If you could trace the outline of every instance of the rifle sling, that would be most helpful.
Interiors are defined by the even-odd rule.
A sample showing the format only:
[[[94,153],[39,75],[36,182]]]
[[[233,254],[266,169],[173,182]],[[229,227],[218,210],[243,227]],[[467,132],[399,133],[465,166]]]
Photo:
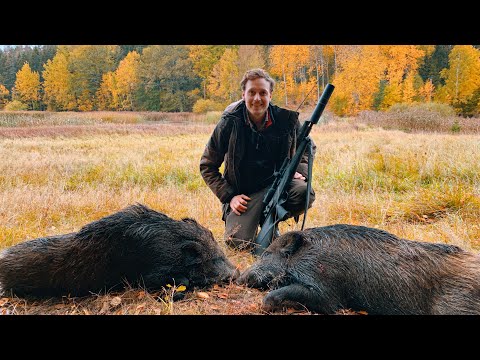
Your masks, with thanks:
[[[313,161],[312,146],[311,141],[312,140],[308,139],[308,167],[307,188],[306,199],[305,208],[302,225],[301,230],[303,231],[306,219],[309,206],[309,201],[311,189],[312,169]]]

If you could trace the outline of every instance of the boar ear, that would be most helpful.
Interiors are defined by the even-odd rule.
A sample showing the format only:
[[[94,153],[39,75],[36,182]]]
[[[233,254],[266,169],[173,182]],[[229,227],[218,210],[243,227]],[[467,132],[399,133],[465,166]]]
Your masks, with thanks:
[[[293,232],[287,236],[286,241],[282,249],[282,252],[286,255],[291,255],[295,253],[302,245],[304,243],[304,239],[302,234],[294,232]]]
[[[189,241],[181,247],[181,250],[184,263],[186,266],[198,264],[202,262],[202,258],[201,256],[202,252],[202,248],[201,245],[193,241]]]

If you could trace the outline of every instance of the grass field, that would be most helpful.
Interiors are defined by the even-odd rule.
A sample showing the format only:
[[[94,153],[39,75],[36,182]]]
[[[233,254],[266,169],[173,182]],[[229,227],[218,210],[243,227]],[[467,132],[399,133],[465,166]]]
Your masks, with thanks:
[[[145,204],[174,218],[192,217],[211,230],[233,262],[242,270],[254,261],[249,254],[233,251],[224,247],[220,203],[203,181],[199,172],[199,159],[214,125],[206,122],[111,123],[101,125],[57,124],[0,127],[0,249],[33,238],[76,231],[85,224],[136,202]],[[316,200],[307,217],[306,227],[321,226],[338,223],[358,224],[384,229],[404,238],[457,245],[467,250],[478,252],[480,248],[480,139],[479,134],[409,133],[397,130],[384,130],[356,124],[331,121],[326,125],[314,127],[311,136],[318,147],[313,170],[313,186],[316,192]],[[197,291],[174,303],[168,300],[168,294],[149,294],[137,289],[132,289],[120,294],[108,294],[84,299],[66,298],[56,301],[26,303],[20,299],[1,298],[0,307],[4,313],[26,314],[43,313],[95,314],[102,313],[135,314],[260,314],[261,292],[233,285],[216,287],[207,292]],[[292,220],[281,224],[281,231],[300,229]]]

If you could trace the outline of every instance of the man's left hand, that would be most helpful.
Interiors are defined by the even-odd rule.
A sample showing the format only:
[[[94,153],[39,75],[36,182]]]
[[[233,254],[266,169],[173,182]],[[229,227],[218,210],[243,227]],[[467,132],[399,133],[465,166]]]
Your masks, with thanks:
[[[292,178],[297,179],[306,180],[306,179],[303,175],[298,172],[295,172],[294,177]]]

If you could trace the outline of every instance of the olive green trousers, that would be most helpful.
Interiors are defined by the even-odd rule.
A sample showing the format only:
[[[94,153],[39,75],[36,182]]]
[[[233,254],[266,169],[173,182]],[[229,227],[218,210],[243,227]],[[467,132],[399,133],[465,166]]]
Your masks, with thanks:
[[[259,222],[263,211],[263,199],[265,194],[269,187],[252,194],[247,194],[251,199],[247,204],[247,210],[240,215],[237,215],[228,207],[225,217],[225,231],[224,238],[226,243],[231,247],[241,249],[251,249],[255,245],[254,242],[259,226]],[[288,198],[284,208],[290,213],[290,217],[295,217],[305,212],[305,206],[307,187],[307,181],[299,179],[293,179],[288,190]],[[312,188],[309,200],[309,209],[315,199],[315,194]]]

